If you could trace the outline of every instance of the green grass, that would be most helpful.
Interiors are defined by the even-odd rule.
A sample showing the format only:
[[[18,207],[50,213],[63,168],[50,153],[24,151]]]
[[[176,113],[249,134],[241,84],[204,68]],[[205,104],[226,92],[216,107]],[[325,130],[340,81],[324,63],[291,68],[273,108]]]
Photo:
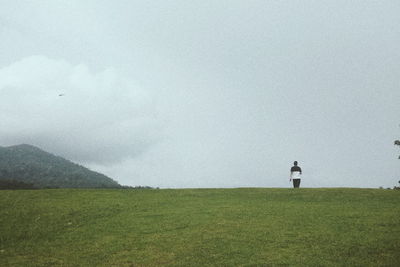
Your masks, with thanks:
[[[372,189],[252,189],[196,189],[174,190],[74,190],[70,189],[40,190],[0,191],[0,266],[155,266],[159,265],[196,266],[280,265],[285,266],[400,266],[400,191]]]

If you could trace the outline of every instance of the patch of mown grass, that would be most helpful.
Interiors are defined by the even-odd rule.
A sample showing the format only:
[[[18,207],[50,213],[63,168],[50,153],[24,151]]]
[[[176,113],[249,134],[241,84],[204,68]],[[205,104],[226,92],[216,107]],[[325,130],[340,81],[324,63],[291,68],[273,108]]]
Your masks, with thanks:
[[[249,188],[241,189],[132,190],[76,190],[72,189],[5,191],[0,191],[0,266],[144,266],[171,265],[192,266],[223,265],[227,266],[248,265],[331,266],[399,266],[400,236],[400,223],[399,192],[392,190],[358,189],[274,189]]]

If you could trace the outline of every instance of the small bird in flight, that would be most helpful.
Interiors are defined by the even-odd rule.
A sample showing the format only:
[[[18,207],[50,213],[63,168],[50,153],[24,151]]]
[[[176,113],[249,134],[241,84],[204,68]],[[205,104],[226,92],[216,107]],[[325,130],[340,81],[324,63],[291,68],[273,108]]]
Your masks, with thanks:
[[[62,93],[63,94],[59,94],[60,97],[66,95]]]

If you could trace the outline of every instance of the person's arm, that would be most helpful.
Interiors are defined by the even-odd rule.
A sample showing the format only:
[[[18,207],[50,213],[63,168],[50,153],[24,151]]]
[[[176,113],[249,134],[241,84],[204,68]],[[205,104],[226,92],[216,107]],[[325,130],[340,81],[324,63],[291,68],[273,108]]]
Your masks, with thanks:
[[[299,167],[300,174],[302,175],[302,169]]]

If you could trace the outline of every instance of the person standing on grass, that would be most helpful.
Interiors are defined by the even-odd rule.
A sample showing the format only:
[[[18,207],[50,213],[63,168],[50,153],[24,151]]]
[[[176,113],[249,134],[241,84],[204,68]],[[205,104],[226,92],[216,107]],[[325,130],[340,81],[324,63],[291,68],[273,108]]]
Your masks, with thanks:
[[[293,181],[293,187],[295,188],[299,188],[301,179],[302,171],[300,167],[298,166],[298,162],[296,161],[294,161],[294,166],[291,167],[291,171],[290,181],[294,180]]]

